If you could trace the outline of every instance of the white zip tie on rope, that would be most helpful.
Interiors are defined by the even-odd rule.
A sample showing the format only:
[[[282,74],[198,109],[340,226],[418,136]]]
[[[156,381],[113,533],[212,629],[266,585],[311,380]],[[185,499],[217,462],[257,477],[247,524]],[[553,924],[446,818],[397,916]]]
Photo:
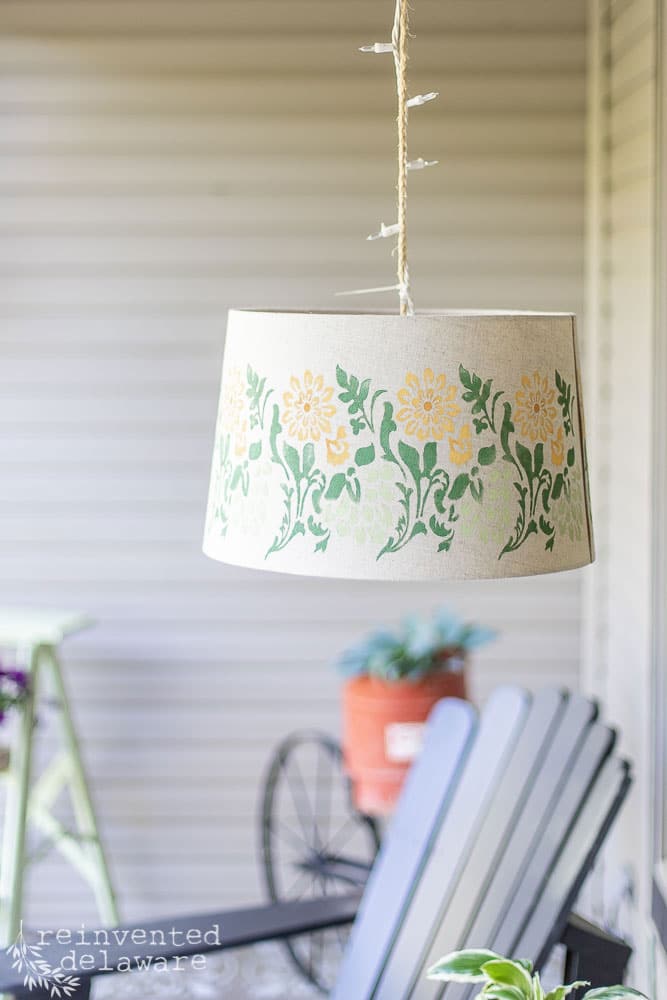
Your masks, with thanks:
[[[351,296],[375,293],[394,291],[401,291],[401,287],[398,283],[392,285],[384,286],[380,286],[372,288],[368,288],[340,291],[335,293],[336,296]]]
[[[379,232],[367,236],[367,241],[372,241],[393,236],[399,233],[399,223],[388,225],[381,223]]]
[[[374,54],[389,53],[394,51],[394,46],[392,42],[384,43],[376,42],[369,45],[359,47],[359,51],[363,53],[370,53]]]
[[[409,171],[420,170],[436,165],[438,160],[426,160],[422,157],[412,160],[408,159],[407,127],[409,109],[421,106],[434,100],[439,96],[439,92],[430,92],[407,98],[407,42],[409,35],[408,0],[395,0],[395,10],[391,42],[377,42],[359,47],[359,52],[372,54],[393,53],[398,105],[397,123],[398,127],[398,163],[397,202],[398,220],[395,224],[387,225],[381,223],[379,232],[366,236],[369,242],[398,235],[398,239],[392,255],[397,254],[397,284],[336,292],[336,296],[349,296],[398,291],[401,315],[414,315],[414,307],[411,295],[407,255],[407,175]]]
[[[409,108],[421,106],[436,99],[439,95],[439,92],[431,92],[426,94],[416,96],[407,100],[406,107]]]
[[[426,160],[421,157],[407,162],[407,167],[408,171],[421,170],[438,164],[439,160]]]

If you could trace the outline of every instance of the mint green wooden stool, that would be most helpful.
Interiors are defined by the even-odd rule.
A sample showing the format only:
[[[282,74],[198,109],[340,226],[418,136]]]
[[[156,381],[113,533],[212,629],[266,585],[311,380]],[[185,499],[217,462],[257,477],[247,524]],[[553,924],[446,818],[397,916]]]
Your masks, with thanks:
[[[30,860],[25,846],[28,826],[38,829],[49,845],[55,847],[81,874],[92,887],[102,923],[111,925],[119,923],[117,907],[72,719],[58,655],[58,646],[65,638],[91,626],[93,622],[83,615],[44,611],[0,608],[0,649],[9,650],[14,659],[8,665],[17,665],[28,672],[30,679],[28,694],[20,709],[15,710],[18,715],[8,770],[4,775],[7,785],[0,860],[0,948],[13,942],[19,931],[23,908],[24,871]],[[34,782],[32,778],[32,754],[36,701],[44,690],[55,700],[59,723],[61,748]],[[63,788],[69,791],[77,829],[69,830],[52,815],[51,809]]]

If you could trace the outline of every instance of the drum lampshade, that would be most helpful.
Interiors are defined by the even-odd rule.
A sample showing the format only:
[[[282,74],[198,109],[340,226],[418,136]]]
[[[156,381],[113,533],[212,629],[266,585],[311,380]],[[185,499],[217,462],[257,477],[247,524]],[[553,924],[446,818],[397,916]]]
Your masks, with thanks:
[[[203,550],[212,558],[243,566],[309,575],[384,580],[416,580],[509,577],[573,569],[593,561],[593,550],[583,416],[574,316],[563,314],[450,311],[416,315],[293,313],[232,310],[229,315]]]

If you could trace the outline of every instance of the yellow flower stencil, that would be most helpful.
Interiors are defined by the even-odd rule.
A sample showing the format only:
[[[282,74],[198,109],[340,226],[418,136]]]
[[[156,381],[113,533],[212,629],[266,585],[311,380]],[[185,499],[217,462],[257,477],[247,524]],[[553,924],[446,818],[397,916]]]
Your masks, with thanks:
[[[342,537],[350,544],[371,546],[376,558],[390,557],[410,544],[431,544],[440,554],[449,552],[459,535],[496,548],[498,560],[526,545],[540,544],[551,553],[563,535],[574,543],[583,540],[587,497],[577,452],[572,385],[559,372],[526,374],[510,389],[460,364],[451,378],[429,367],[405,374],[401,387],[351,373],[339,364],[316,375],[310,368],[277,389],[249,365],[245,374],[231,365],[225,372],[207,524],[223,537],[229,528],[249,536],[275,477],[281,476],[282,513],[265,557],[306,541],[315,553],[324,553]]]
[[[449,437],[449,449],[450,461],[456,465],[464,465],[472,459],[473,455],[473,451],[470,425],[466,424],[462,426],[458,437]]]
[[[245,384],[238,368],[234,368],[229,373],[223,395],[223,407],[220,417],[222,425],[231,435],[235,454],[238,456],[245,455],[247,448],[248,421],[246,410],[246,399]]]
[[[559,426],[557,433],[551,442],[551,462],[556,467],[562,466],[565,458],[565,446],[563,428]]]
[[[558,414],[554,403],[555,397],[555,389],[550,386],[547,376],[541,377],[539,373],[535,372],[532,378],[525,374],[522,378],[522,388],[515,394],[516,408],[514,415],[515,423],[519,426],[521,434],[526,437],[532,442],[540,441],[545,443],[554,433],[554,421]]]
[[[339,426],[336,435],[334,439],[326,439],[327,460],[332,465],[340,465],[346,462],[350,456],[349,446],[346,437],[346,430],[344,426]]]
[[[403,407],[396,414],[397,420],[405,424],[405,433],[411,436],[416,436],[420,441],[431,440],[442,441],[446,433],[453,433],[455,429],[454,419],[460,412],[460,408],[456,402],[457,388],[455,384],[446,385],[446,375],[440,374],[436,377],[432,369],[425,368],[422,381],[413,373],[408,373],[405,379],[405,387],[398,392],[398,398]]]
[[[301,382],[295,375],[290,378],[291,391],[283,393],[284,408],[282,419],[289,434],[301,441],[319,441],[322,434],[332,433],[330,419],[335,413],[335,406],[330,403],[334,391],[332,387],[325,387],[323,375],[313,376],[312,371],[306,371]]]

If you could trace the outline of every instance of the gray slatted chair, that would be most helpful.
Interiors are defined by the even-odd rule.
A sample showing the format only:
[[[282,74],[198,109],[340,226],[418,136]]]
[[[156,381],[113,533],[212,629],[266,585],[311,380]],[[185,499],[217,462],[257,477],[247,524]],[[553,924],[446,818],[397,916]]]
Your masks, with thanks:
[[[471,1000],[470,987],[427,981],[424,971],[446,952],[465,947],[486,947],[505,954],[531,959],[541,968],[557,942],[567,946],[567,975],[602,985],[621,982],[631,951],[624,943],[571,915],[571,909],[630,785],[629,767],[614,754],[615,733],[597,720],[596,704],[579,696],[547,688],[533,697],[516,687],[501,687],[493,694],[478,719],[469,704],[454,700],[440,702],[430,717],[424,748],[410,774],[360,903],[359,894],[232,911],[142,925],[142,929],[221,927],[220,945],[157,945],[143,949],[146,956],[166,958],[246,945],[356,922],[332,998],[340,1000]],[[27,991],[9,956],[0,956],[0,991],[27,998],[47,997],[49,992]],[[105,956],[105,966],[83,970],[77,1000],[87,997],[92,978],[112,969],[128,949],[112,945]],[[42,951],[52,968],[72,948],[52,945]]]

